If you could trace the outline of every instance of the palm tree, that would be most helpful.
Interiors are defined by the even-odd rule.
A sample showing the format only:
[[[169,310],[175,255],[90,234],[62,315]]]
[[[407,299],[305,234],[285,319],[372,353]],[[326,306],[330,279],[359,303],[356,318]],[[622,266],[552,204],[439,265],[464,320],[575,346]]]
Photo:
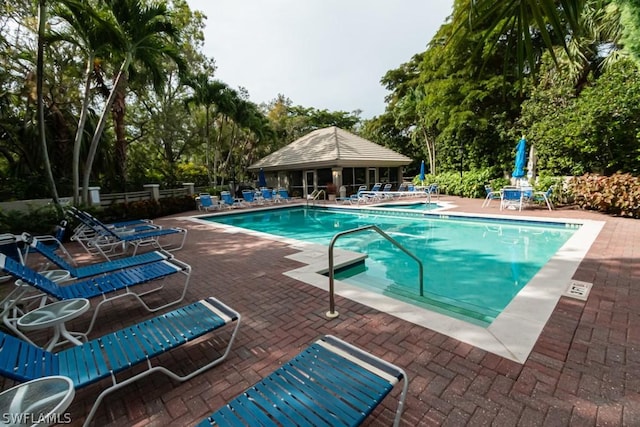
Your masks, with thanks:
[[[62,40],[73,44],[81,48],[86,55],[86,64],[83,97],[74,141],[72,166],[73,184],[73,197],[74,205],[79,203],[80,173],[79,169],[81,148],[91,100],[91,85],[93,80],[97,80],[99,88],[104,88],[99,57],[101,52],[105,53],[112,44],[117,36],[117,29],[112,22],[108,21],[99,15],[99,11],[95,9],[88,3],[80,1],[66,0],[61,8],[56,11],[56,15],[68,23],[72,31],[67,33],[57,33],[50,37],[51,42]]]
[[[622,28],[620,24],[620,10],[616,7],[607,7],[609,0],[591,0],[586,3],[579,21],[581,32],[567,42],[567,50],[557,51],[558,65],[572,82],[578,94],[587,85],[591,74],[597,77],[609,66],[616,62],[623,56],[621,49]]]
[[[151,3],[147,5],[135,0],[106,0],[102,2],[110,9],[119,34],[118,42],[114,47],[114,56],[121,56],[122,62],[114,80],[113,87],[102,112],[95,132],[92,139],[83,178],[83,200],[87,195],[91,169],[97,147],[104,129],[109,112],[113,113],[117,138],[115,150],[119,176],[126,182],[126,159],[127,143],[124,131],[125,96],[129,78],[134,79],[145,74],[157,90],[161,90],[165,76],[163,64],[169,59],[178,65],[179,69],[184,69],[184,63],[178,51],[178,31],[171,21],[171,15],[164,3]]]
[[[570,57],[577,52],[570,47],[579,38],[590,32],[588,26],[593,22],[583,16],[585,9],[600,10],[611,7],[619,9],[604,11],[610,16],[619,13],[619,22],[612,27],[610,21],[601,23],[610,30],[619,31],[623,49],[640,63],[640,2],[624,0],[511,0],[497,2],[493,0],[472,0],[467,2],[469,21],[472,25],[489,24],[489,28],[494,31],[494,40],[496,44],[507,32],[515,35],[516,44],[515,48],[520,72],[527,69],[534,63],[535,48],[532,39],[532,32],[538,34],[554,60],[558,62],[554,47],[561,46]]]
[[[580,32],[580,17],[586,0],[509,0],[497,2],[493,0],[472,0],[464,2],[469,8],[469,22],[473,25],[488,26],[487,37],[493,37],[496,44],[502,41],[505,34],[511,34],[511,40],[515,40],[515,49],[518,66],[520,72],[527,70],[534,72],[536,49],[533,42],[533,32],[539,37],[555,59],[554,47],[560,45],[566,48],[566,36]]]
[[[207,75],[203,73],[193,77],[186,78],[185,84],[194,90],[194,94],[185,100],[186,105],[193,104],[205,107],[205,136],[206,146],[205,159],[207,171],[209,186],[212,186],[212,178],[210,160],[210,110],[211,106],[219,104],[228,88],[226,84],[218,80],[210,81]],[[217,112],[214,112],[214,121],[217,114]]]
[[[38,31],[36,75],[36,83],[37,103],[39,130],[41,144],[47,177],[52,193],[53,202],[57,206],[59,206],[58,194],[48,153],[48,147],[45,129],[44,104],[43,94],[44,78],[44,54],[45,32],[47,16],[46,9],[46,0],[38,0]]]
[[[221,144],[226,124],[229,122],[230,118],[234,116],[238,105],[240,104],[241,100],[237,91],[228,87],[221,92],[220,96],[216,102],[217,106],[217,111],[220,115],[216,145],[214,148],[214,157],[213,178],[215,183],[217,183],[218,170]]]

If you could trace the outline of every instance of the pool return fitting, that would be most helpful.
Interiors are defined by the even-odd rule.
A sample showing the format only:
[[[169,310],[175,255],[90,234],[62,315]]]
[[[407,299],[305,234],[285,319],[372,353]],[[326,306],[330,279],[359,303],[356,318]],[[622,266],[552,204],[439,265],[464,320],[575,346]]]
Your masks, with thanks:
[[[396,240],[390,236],[377,226],[375,225],[369,225],[336,233],[330,243],[328,251],[329,273],[329,302],[330,308],[326,315],[328,318],[332,319],[338,317],[339,313],[335,309],[335,297],[334,293],[335,289],[334,278],[334,245],[338,238],[345,235],[357,233],[362,231],[371,230],[375,231],[418,263],[419,267],[419,292],[420,296],[424,296],[423,273],[423,264],[419,258],[409,251]]]

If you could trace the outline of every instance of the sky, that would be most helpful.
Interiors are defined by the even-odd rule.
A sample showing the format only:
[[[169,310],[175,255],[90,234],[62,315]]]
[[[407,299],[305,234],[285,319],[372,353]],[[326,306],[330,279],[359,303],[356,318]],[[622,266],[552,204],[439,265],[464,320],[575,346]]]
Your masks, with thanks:
[[[215,59],[217,68],[214,78],[221,80],[233,88],[243,87],[247,89],[251,101],[257,104],[268,103],[281,94],[290,99],[294,105],[322,110],[351,112],[362,109],[361,118],[367,119],[384,113],[386,90],[379,82],[385,73],[410,60],[413,55],[424,51],[438,29],[452,13],[453,0],[187,0],[191,10],[201,10],[206,16],[204,54]]]

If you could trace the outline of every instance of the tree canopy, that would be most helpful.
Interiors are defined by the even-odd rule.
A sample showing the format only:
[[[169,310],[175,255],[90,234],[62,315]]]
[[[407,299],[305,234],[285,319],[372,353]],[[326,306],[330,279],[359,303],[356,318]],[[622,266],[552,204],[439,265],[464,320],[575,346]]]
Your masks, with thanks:
[[[640,0],[511,0],[503,2],[484,0],[455,0],[453,12],[423,50],[381,76],[381,83],[388,91],[385,113],[364,121],[360,111],[329,111],[296,104],[284,94],[274,94],[274,100],[258,106],[243,87],[233,88],[216,77],[216,60],[203,54],[205,17],[182,0],[161,1],[141,0],[62,0],[38,1],[18,0],[0,3],[0,175],[2,200],[35,196],[73,195],[77,202],[81,188],[97,185],[108,191],[131,189],[155,182],[168,187],[185,180],[203,186],[217,186],[251,180],[245,169],[253,162],[314,129],[336,125],[414,158],[415,162],[405,173],[410,176],[424,158],[431,173],[484,170],[494,178],[509,174],[515,145],[522,134],[537,148],[541,172],[551,175],[626,172],[637,173],[639,166],[638,67],[640,55]]]

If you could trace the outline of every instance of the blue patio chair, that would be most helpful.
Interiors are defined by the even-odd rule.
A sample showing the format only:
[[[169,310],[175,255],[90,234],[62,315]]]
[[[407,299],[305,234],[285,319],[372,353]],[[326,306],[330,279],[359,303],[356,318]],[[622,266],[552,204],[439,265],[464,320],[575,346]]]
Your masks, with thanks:
[[[89,425],[104,397],[117,390],[157,372],[162,373],[179,382],[186,381],[224,361],[230,352],[240,324],[240,314],[215,298],[207,298],[173,311],[105,335],[82,344],[57,352],[48,351],[21,339],[0,331],[0,374],[12,380],[23,382],[48,376],[64,376],[70,378],[77,390],[105,379],[104,388],[97,397],[84,422],[84,426]],[[169,366],[156,364],[156,357],[234,323],[234,328],[224,350],[220,356],[192,369],[189,373],[180,374],[171,370]],[[179,363],[179,368],[185,368],[185,363]]]
[[[437,199],[439,200],[439,188],[438,184],[430,184],[427,189],[427,193],[429,194],[429,198],[430,196],[435,194]]]
[[[291,197],[289,195],[287,190],[283,188],[279,188],[277,191],[278,196],[280,200],[285,200],[283,201],[289,202],[291,201]]]
[[[425,196],[427,195],[426,191],[423,191],[416,188],[414,184],[408,182],[407,187],[407,195],[411,197],[416,197]]]
[[[505,188],[501,190],[501,199],[500,210],[507,209],[517,209],[521,211],[523,205],[524,199],[524,193],[521,189],[511,188]]]
[[[242,195],[245,202],[250,205],[254,205],[257,204],[257,200],[255,199],[255,195],[254,191],[250,190],[242,190]]]
[[[56,300],[65,300],[77,298],[99,298],[100,302],[95,307],[91,321],[85,334],[89,333],[93,327],[103,304],[114,301],[120,298],[128,297],[136,299],[147,311],[154,312],[176,304],[182,301],[186,294],[191,273],[191,266],[174,258],[142,265],[61,285],[15,260],[0,253],[0,271],[10,275],[21,281],[15,289],[6,296],[1,305],[2,309],[2,320],[12,331],[26,339],[15,325],[16,319],[11,316],[16,306],[23,301],[27,300],[26,296],[31,291],[30,287],[34,288],[41,293]],[[142,297],[164,289],[164,284],[137,293],[132,290],[135,286],[170,277],[176,274],[181,274],[185,276],[183,288],[178,297],[170,301],[157,306],[150,306]]]
[[[393,426],[399,425],[408,389],[408,380],[404,370],[340,339],[325,335],[271,374],[248,389],[200,423],[198,427],[213,426],[277,425],[286,426],[358,426],[365,420],[400,381],[404,381]]]
[[[553,185],[546,190],[548,191],[537,191],[533,193],[532,197],[532,201],[537,202],[544,202],[549,210],[553,210],[553,205],[551,201],[551,197],[553,193],[554,187]]]
[[[16,238],[17,241],[24,242],[32,252],[37,252],[58,267],[69,272],[73,278],[81,279],[93,276],[112,272],[153,262],[161,261],[174,258],[171,253],[161,250],[149,252],[129,257],[120,258],[115,260],[97,263],[81,266],[76,266],[71,256],[61,243],[59,242],[54,246],[44,242],[42,237],[36,237],[32,236],[27,233],[24,233]],[[27,264],[28,258],[27,254],[24,263]],[[56,250],[61,251],[63,255],[59,255]],[[49,241],[54,238],[50,236]]]
[[[169,251],[177,251],[183,247],[187,236],[187,230],[178,227],[168,228],[151,228],[147,224],[144,229],[137,228],[129,229],[112,229],[88,213],[73,208],[66,211],[88,228],[90,233],[83,229],[75,231],[71,239],[79,243],[89,253],[93,255],[102,255],[108,260],[113,256],[121,256],[127,253],[128,247],[134,247],[133,254],[135,255],[141,246],[151,246]],[[176,236],[179,240],[161,244],[160,237]]]
[[[230,208],[236,208],[241,206],[240,202],[235,199],[231,194],[229,191],[222,191],[220,195],[222,204],[223,207]]]
[[[265,202],[272,203],[274,202],[273,193],[273,192],[271,189],[267,188],[261,188],[261,190],[262,196]]]
[[[204,211],[215,210],[219,209],[219,205],[216,200],[216,204],[210,194],[206,193],[202,193],[200,194],[199,195],[199,209]]]
[[[500,200],[501,198],[501,192],[499,191],[494,191],[490,185],[484,185],[486,196],[483,202],[482,207],[486,207],[490,206],[491,201],[494,200]]]

